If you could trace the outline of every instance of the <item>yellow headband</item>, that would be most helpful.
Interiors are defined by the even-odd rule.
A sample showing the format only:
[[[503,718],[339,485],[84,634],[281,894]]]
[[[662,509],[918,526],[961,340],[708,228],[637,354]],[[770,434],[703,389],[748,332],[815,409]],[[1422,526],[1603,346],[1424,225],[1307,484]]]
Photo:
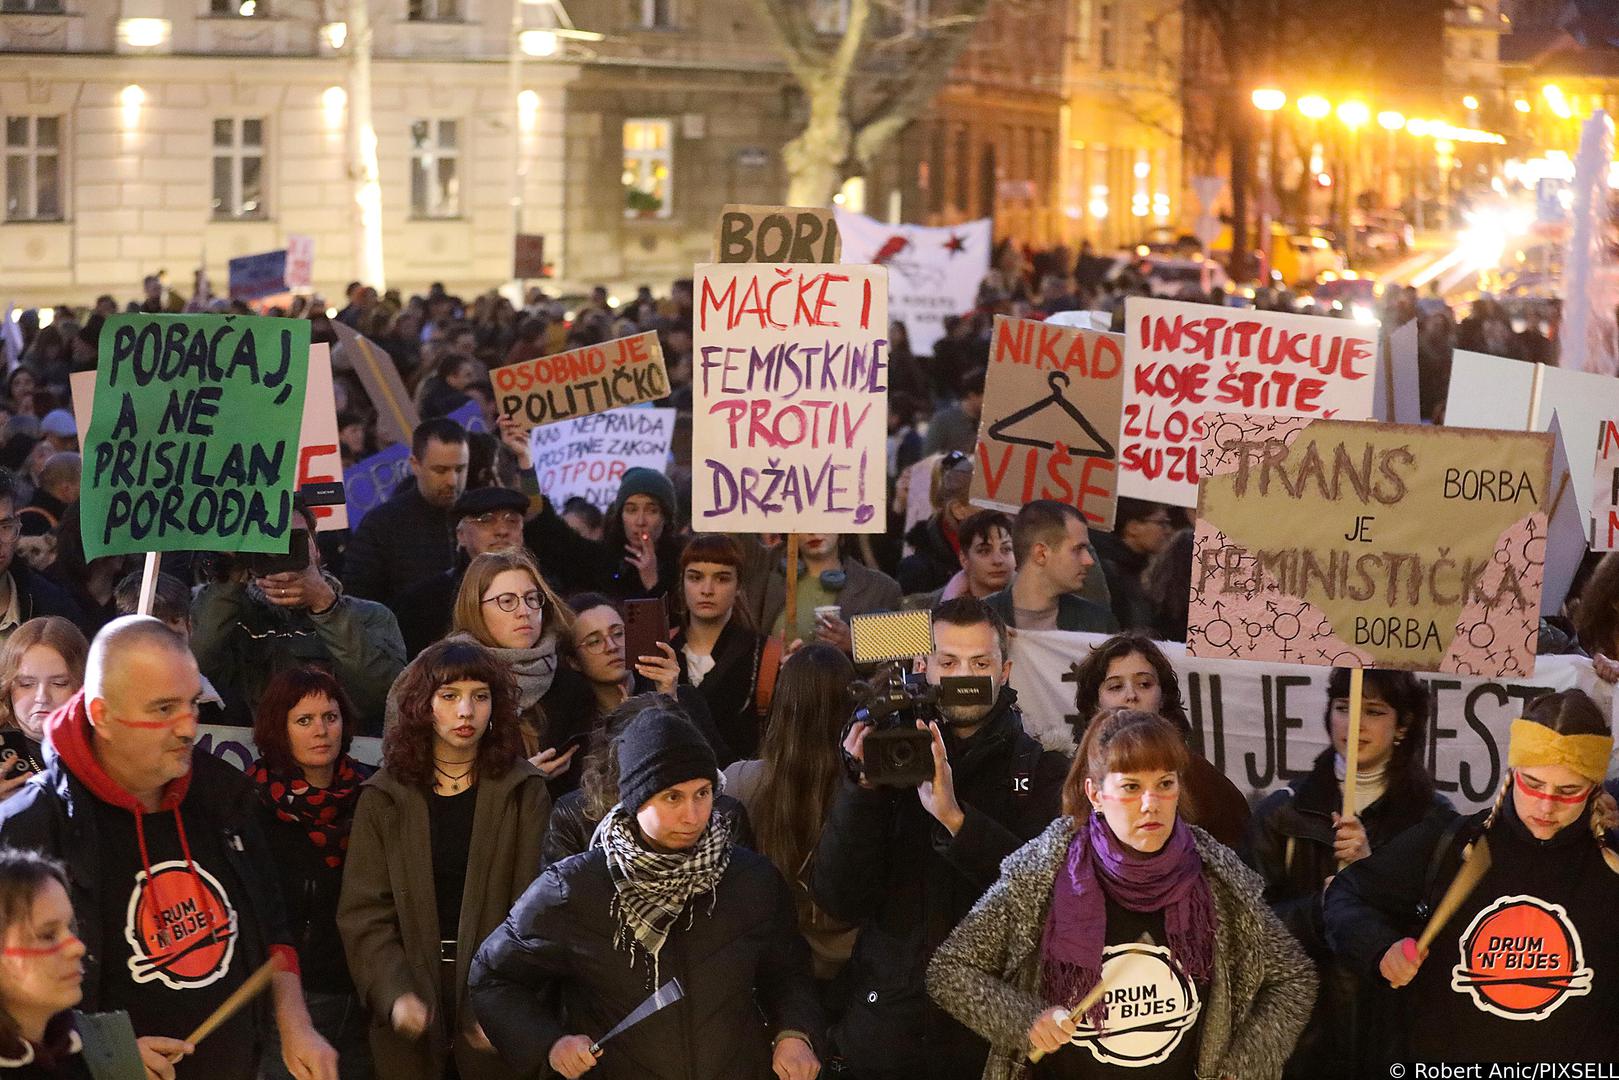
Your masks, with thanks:
[[[1562,735],[1541,724],[1526,719],[1514,719],[1511,724],[1508,758],[1509,767],[1565,766],[1594,782],[1600,783],[1606,775],[1614,741],[1610,736],[1593,734]]]

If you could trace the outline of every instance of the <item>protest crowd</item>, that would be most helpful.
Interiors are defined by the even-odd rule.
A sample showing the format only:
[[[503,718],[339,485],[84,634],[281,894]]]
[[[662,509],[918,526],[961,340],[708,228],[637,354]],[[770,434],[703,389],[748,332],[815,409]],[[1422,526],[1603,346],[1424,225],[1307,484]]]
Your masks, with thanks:
[[[1459,806],[1436,781],[1429,688],[1404,669],[1331,670],[1324,711],[1297,724],[1326,749],[1267,793],[1213,755],[1175,662],[1189,634],[1196,514],[1190,507],[1121,496],[1106,530],[1069,500],[1023,497],[986,509],[974,484],[996,319],[1108,312],[1117,331],[1145,282],[1099,278],[1086,254],[999,249],[974,309],[947,319],[931,356],[913,356],[902,321],[889,329],[880,529],[795,535],[702,528],[694,282],[616,302],[603,287],[572,311],[535,288],[520,308],[502,296],[350,288],[334,315],[318,297],[265,309],[148,279],[139,300],[24,313],[11,332],[0,414],[0,1076],[99,1078],[124,1059],[158,1080],[496,1080],[501,1077],[920,1080],[1387,1077],[1391,1061],[1619,1061],[1619,940],[1607,919],[1619,904],[1619,810],[1604,788],[1612,742],[1605,698],[1574,687],[1521,703],[1484,809]],[[350,480],[348,529],[323,528],[327,505],[295,499],[285,561],[228,551],[166,550],[150,583],[140,554],[93,554],[80,525],[96,449],[82,445],[70,376],[97,370],[111,320],[123,313],[288,316],[330,350],[340,461],[351,477],[392,447],[399,466],[363,509]],[[620,466],[600,501],[546,490],[528,431],[501,408],[493,370],[645,333],[657,336],[673,418],[662,467]],[[1416,320],[1422,421],[1443,424],[1453,348],[1544,364],[1551,344],[1483,302],[1459,322],[1441,302],[1393,287],[1381,310],[1385,331]],[[1598,683],[1619,677],[1619,556],[1589,554],[1533,636],[1541,654],[1588,658]],[[910,672],[902,726],[884,720],[900,667],[861,660],[860,616],[928,612],[932,644]],[[1092,635],[1064,658],[1061,713],[1012,689],[1022,645],[1054,632]],[[394,370],[415,409],[407,440],[383,415],[338,328],[360,334]],[[1465,866],[1475,883],[1441,934],[1421,932]],[[269,990],[207,1031],[208,1020],[264,971]],[[874,769],[906,764],[896,744],[921,757],[920,780],[884,781]],[[966,676],[987,689],[968,703],[945,694]],[[1257,310],[1292,310],[1291,297],[1262,289]],[[1537,978],[1493,992],[1520,959]],[[228,742],[253,747],[251,763],[220,754]]]

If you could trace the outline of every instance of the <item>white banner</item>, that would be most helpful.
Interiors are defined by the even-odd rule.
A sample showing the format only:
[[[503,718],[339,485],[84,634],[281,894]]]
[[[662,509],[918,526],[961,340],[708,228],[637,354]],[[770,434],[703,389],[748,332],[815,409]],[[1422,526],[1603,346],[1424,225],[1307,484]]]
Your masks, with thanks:
[[[580,496],[605,511],[615,499],[625,470],[645,466],[661,473],[666,469],[676,414],[675,408],[639,408],[627,407],[534,428],[530,433],[530,450],[540,489],[559,510],[572,497]]]
[[[1177,671],[1194,744],[1251,799],[1309,773],[1315,756],[1329,744],[1324,724],[1330,668],[1201,659],[1187,656],[1181,643],[1159,643]],[[1596,678],[1589,660],[1573,656],[1541,656],[1530,679],[1497,681],[1436,674],[1418,674],[1435,704],[1428,746],[1428,763],[1439,789],[1462,811],[1482,808],[1493,799],[1505,768],[1508,727],[1534,696],[1577,687],[1591,694],[1606,715],[1612,712],[1612,687]],[[1075,711],[1075,669],[1092,647],[1106,640],[1106,636],[1055,631],[1019,631],[1013,646],[1012,684],[1018,692],[1026,729],[1049,748],[1072,748],[1070,724],[1079,720]]]
[[[944,335],[943,321],[946,317],[964,315],[976,306],[978,289],[989,270],[992,245],[992,221],[986,218],[951,227],[886,224],[864,215],[838,210],[835,215],[843,244],[842,261],[846,264],[876,264],[889,268],[889,300],[891,317],[905,324],[913,354],[931,357],[936,342]]]

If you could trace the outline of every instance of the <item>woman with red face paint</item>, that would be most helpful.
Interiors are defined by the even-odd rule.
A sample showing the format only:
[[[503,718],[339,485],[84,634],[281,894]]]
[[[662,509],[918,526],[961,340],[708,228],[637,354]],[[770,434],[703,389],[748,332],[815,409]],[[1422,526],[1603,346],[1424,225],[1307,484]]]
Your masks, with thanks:
[[[1171,722],[1151,713],[1121,709],[1100,712],[1089,724],[1063,788],[1063,817],[1004,861],[999,879],[933,955],[926,979],[933,1000],[991,1044],[983,1080],[1090,1080],[1137,1075],[1143,1066],[1164,1080],[1200,1077],[1263,1080],[1277,1079],[1314,1002],[1317,980],[1306,955],[1261,898],[1263,883],[1234,853],[1178,815],[1189,751]],[[1073,1014],[1099,985],[1107,991],[1079,1016]],[[1027,1070],[1022,1063],[1035,1050],[1044,1058]]]
[[[135,1041],[126,1026],[106,1022],[122,1014],[83,1024],[75,1008],[83,998],[83,959],[86,953],[69,898],[66,873],[61,864],[32,851],[0,849],[0,1077],[4,1080],[94,1080],[106,1074],[92,1069],[89,1060],[140,1059],[148,1080],[174,1080],[172,1058],[180,1058],[190,1047],[179,1040],[156,1038]]]
[[[1603,838],[1614,819],[1614,801],[1600,789],[1614,744],[1606,717],[1583,691],[1571,690],[1538,697],[1511,727],[1506,773],[1493,807],[1470,817],[1423,822],[1339,874],[1325,896],[1327,941],[1341,960],[1367,978],[1378,978],[1397,990],[1398,1006],[1389,1015],[1406,1018],[1411,1030],[1388,1032],[1380,1076],[1391,1062],[1413,1060],[1562,1062],[1619,1060],[1619,1028],[1611,1020],[1619,1006],[1619,936],[1612,933],[1613,913],[1619,906],[1619,857]],[[1488,868],[1425,951],[1415,940],[1463,863],[1488,851]]]

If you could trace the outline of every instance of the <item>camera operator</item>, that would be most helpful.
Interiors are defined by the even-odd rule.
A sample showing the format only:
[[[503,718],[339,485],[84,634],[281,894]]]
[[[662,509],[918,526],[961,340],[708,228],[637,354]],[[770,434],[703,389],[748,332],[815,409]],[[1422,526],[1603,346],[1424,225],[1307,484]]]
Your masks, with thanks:
[[[312,514],[305,508],[297,507],[303,526],[290,532],[295,543],[307,544],[308,558],[300,568],[256,575],[244,557],[222,557],[217,564],[216,581],[200,590],[192,602],[192,650],[203,674],[225,693],[235,690],[252,710],[272,678],[282,670],[310,663],[330,671],[348,692],[361,719],[360,734],[380,733],[387,692],[405,665],[405,646],[394,614],[383,604],[346,595],[337,579],[321,569]]]
[[[871,723],[853,723],[844,742],[845,755],[861,767],[861,779],[843,778],[812,861],[810,891],[817,905],[831,917],[860,927],[844,978],[848,999],[833,1032],[834,1072],[861,1080],[897,1080],[922,1076],[935,1080],[979,1080],[987,1058],[988,1044],[931,1003],[923,979],[930,955],[998,875],[1001,861],[1057,817],[1067,761],[1061,754],[1045,751],[1024,731],[1014,692],[1007,684],[1010,668],[1005,625],[981,600],[963,596],[945,603],[933,612],[934,650],[925,662],[926,683],[937,688],[945,678],[983,676],[991,685],[986,704],[937,706],[944,723],[913,721],[931,735],[932,775],[913,790],[871,786],[865,763]]]

